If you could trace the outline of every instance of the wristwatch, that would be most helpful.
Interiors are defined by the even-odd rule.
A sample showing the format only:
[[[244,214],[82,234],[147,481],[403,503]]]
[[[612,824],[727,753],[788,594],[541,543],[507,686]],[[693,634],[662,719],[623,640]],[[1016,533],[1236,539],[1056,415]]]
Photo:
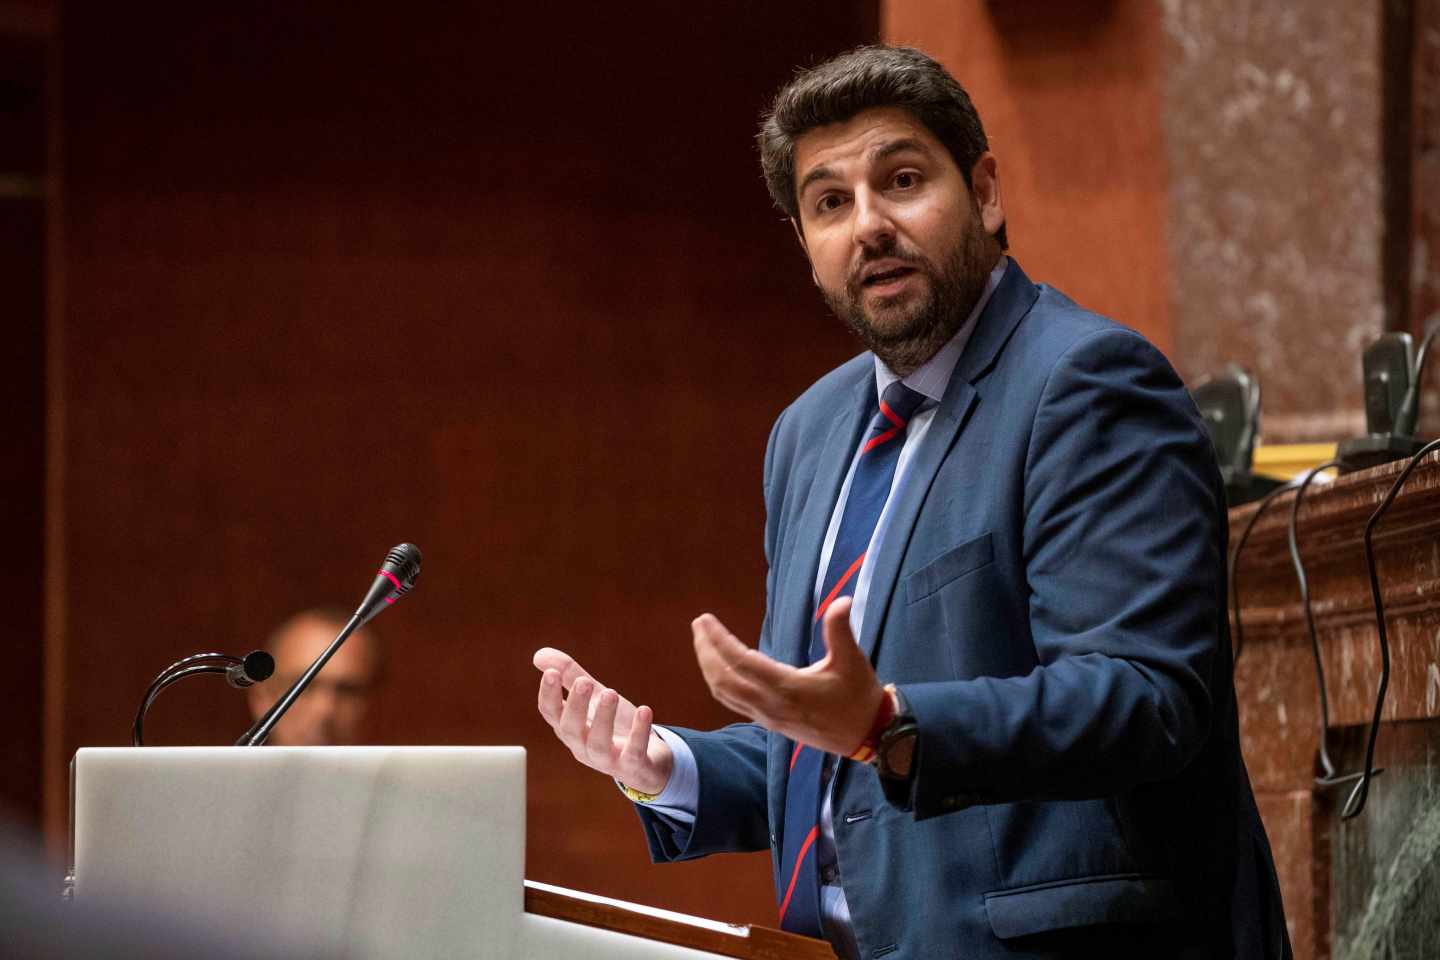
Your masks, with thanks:
[[[892,686],[890,689],[895,697],[897,708],[894,718],[881,734],[877,744],[875,762],[880,776],[891,780],[904,781],[913,778],[915,753],[918,742],[918,727],[914,717],[899,690]]]
[[[642,804],[649,804],[656,800],[661,794],[648,794],[631,787],[618,779],[615,782],[623,794],[629,799],[634,802]]]

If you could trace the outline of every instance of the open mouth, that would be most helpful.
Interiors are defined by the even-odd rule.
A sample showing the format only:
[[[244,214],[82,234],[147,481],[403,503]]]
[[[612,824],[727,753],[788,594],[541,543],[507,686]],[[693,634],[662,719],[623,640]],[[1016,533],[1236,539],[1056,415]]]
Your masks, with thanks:
[[[861,282],[862,286],[867,287],[880,286],[902,278],[916,272],[914,268],[902,266],[887,270],[875,272],[864,277]]]

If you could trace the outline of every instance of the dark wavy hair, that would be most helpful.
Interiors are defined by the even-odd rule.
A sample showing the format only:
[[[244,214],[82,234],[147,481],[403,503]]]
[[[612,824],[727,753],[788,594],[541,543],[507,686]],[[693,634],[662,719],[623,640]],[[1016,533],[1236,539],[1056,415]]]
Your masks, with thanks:
[[[763,118],[757,138],[765,180],[774,204],[790,218],[798,218],[794,163],[796,139],[816,127],[848,121],[862,111],[879,107],[900,107],[908,110],[948,149],[964,177],[967,187],[972,187],[971,170],[989,146],[982,124],[968,93],[936,60],[914,48],[874,45],[861,47],[801,71],[779,91]],[[1009,249],[1004,223],[995,236],[1002,249]]]

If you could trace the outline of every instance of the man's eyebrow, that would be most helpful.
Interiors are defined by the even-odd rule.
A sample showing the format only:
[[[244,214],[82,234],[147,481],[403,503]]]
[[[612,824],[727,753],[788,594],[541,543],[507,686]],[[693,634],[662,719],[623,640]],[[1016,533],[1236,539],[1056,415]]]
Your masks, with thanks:
[[[923,142],[917,139],[906,137],[884,143],[873,149],[870,154],[870,162],[877,162],[898,153],[909,150],[928,155],[931,151]]]
[[[814,182],[835,176],[834,171],[830,168],[826,166],[821,166],[813,169],[806,174],[799,185],[796,192],[797,197],[804,195],[805,191],[810,184]]]
[[[869,152],[869,162],[874,163],[882,161],[895,154],[909,150],[928,155],[932,152],[923,142],[914,138],[904,137],[878,145]],[[835,173],[830,167],[822,166],[813,169],[804,176],[797,188],[796,197],[803,196],[808,186],[817,181],[833,177]]]

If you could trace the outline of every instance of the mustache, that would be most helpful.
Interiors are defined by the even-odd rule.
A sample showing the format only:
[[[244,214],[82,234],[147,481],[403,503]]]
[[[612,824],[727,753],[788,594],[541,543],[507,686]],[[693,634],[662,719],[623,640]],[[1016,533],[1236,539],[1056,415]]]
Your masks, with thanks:
[[[909,267],[928,273],[932,270],[928,260],[920,252],[904,247],[892,240],[882,246],[862,248],[860,257],[850,270],[846,283],[847,290],[854,296],[858,295],[864,272],[870,265],[879,260],[897,260]]]

